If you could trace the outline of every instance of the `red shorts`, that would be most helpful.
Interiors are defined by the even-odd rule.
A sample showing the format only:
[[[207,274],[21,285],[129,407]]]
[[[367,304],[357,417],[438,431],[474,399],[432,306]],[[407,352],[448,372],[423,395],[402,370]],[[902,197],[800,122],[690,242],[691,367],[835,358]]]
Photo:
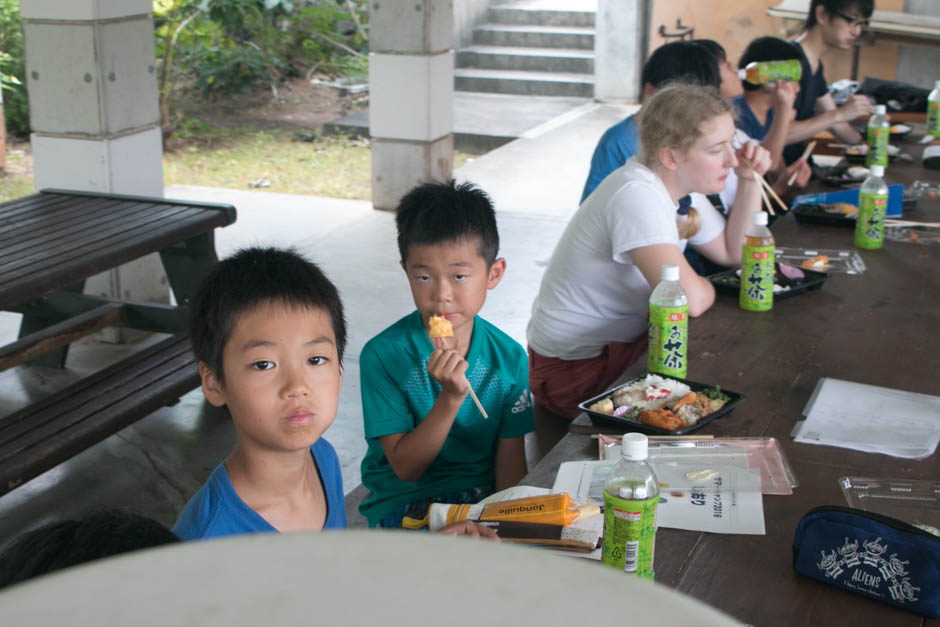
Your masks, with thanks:
[[[576,405],[605,391],[633,364],[647,351],[648,338],[645,334],[633,342],[627,343],[616,342],[606,345],[599,356],[587,359],[569,360],[542,356],[528,348],[530,392],[538,405],[559,416],[572,420],[581,413]]]

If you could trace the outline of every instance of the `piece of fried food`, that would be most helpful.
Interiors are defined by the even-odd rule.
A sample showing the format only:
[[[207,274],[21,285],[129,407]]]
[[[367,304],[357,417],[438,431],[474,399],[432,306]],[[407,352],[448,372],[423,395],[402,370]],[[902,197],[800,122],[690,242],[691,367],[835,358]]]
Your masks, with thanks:
[[[589,406],[589,410],[597,412],[612,415],[614,411],[614,404],[611,398],[607,397]]]
[[[436,315],[431,315],[429,318],[429,334],[430,338],[453,337],[453,328],[451,322],[442,316]]]
[[[652,426],[672,431],[678,430],[687,426],[685,422],[671,411],[666,409],[658,409],[656,410],[646,410],[640,413],[640,422]]]
[[[818,271],[828,267],[829,259],[827,255],[819,255],[814,257],[807,259],[800,264],[803,269],[816,270]]]

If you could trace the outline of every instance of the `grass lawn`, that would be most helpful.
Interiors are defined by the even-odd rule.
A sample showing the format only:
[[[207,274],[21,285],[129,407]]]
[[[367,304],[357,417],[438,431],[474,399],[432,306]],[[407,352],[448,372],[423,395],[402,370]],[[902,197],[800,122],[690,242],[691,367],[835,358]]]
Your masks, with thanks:
[[[208,125],[199,125],[194,128],[190,127],[173,140],[171,149],[163,154],[164,185],[180,184],[241,189],[256,187],[261,191],[313,195],[339,198],[368,200],[371,196],[371,150],[367,139],[342,136],[318,136],[312,141],[300,141],[295,138],[297,132],[278,129],[264,130],[242,127],[212,127]],[[32,159],[28,144],[15,144],[9,147],[6,172],[0,176],[0,202],[34,193]],[[454,153],[454,169],[474,156],[463,153]]]

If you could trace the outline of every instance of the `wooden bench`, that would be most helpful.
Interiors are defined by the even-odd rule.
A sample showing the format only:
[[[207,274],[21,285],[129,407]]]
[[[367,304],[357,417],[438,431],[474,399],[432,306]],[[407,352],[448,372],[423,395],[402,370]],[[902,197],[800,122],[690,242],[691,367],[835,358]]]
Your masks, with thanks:
[[[199,385],[199,375],[188,337],[184,334],[177,334],[71,385],[23,410],[0,418],[0,495],[7,492],[167,404],[174,402],[181,396]]]
[[[18,340],[0,349],[0,370],[27,363],[63,367],[70,342],[105,327],[116,326],[172,334],[167,338],[28,407],[0,419],[0,495],[7,492],[185,394],[200,384],[198,372],[187,335],[187,306],[209,268],[216,262],[213,231],[235,221],[235,209],[229,205],[184,202],[167,199],[46,189],[37,194],[0,205],[0,309],[23,313]],[[159,253],[172,290],[181,307],[82,295],[85,278],[151,253]]]

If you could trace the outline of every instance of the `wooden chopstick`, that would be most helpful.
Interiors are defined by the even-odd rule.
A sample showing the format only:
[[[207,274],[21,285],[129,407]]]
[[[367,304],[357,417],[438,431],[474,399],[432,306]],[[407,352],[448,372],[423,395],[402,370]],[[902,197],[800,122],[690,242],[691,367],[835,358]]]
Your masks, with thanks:
[[[766,181],[762,176],[760,180],[763,185],[770,194],[778,203],[785,213],[790,209],[782,200],[773,189],[772,185]]]
[[[469,395],[484,418],[484,419],[488,419],[488,415],[472,388],[473,387],[469,387]]]
[[[764,184],[763,177],[756,172],[757,171],[752,171],[753,176],[755,181],[758,185],[762,198],[767,210],[770,215],[776,215],[769,198],[762,183]]]
[[[940,222],[921,222],[904,220],[890,219],[884,219],[884,226],[908,227],[940,228]]]
[[[816,145],[816,140],[809,143],[801,156],[797,161],[804,160],[809,157]],[[797,176],[797,172],[794,172],[786,183],[791,187]]]

